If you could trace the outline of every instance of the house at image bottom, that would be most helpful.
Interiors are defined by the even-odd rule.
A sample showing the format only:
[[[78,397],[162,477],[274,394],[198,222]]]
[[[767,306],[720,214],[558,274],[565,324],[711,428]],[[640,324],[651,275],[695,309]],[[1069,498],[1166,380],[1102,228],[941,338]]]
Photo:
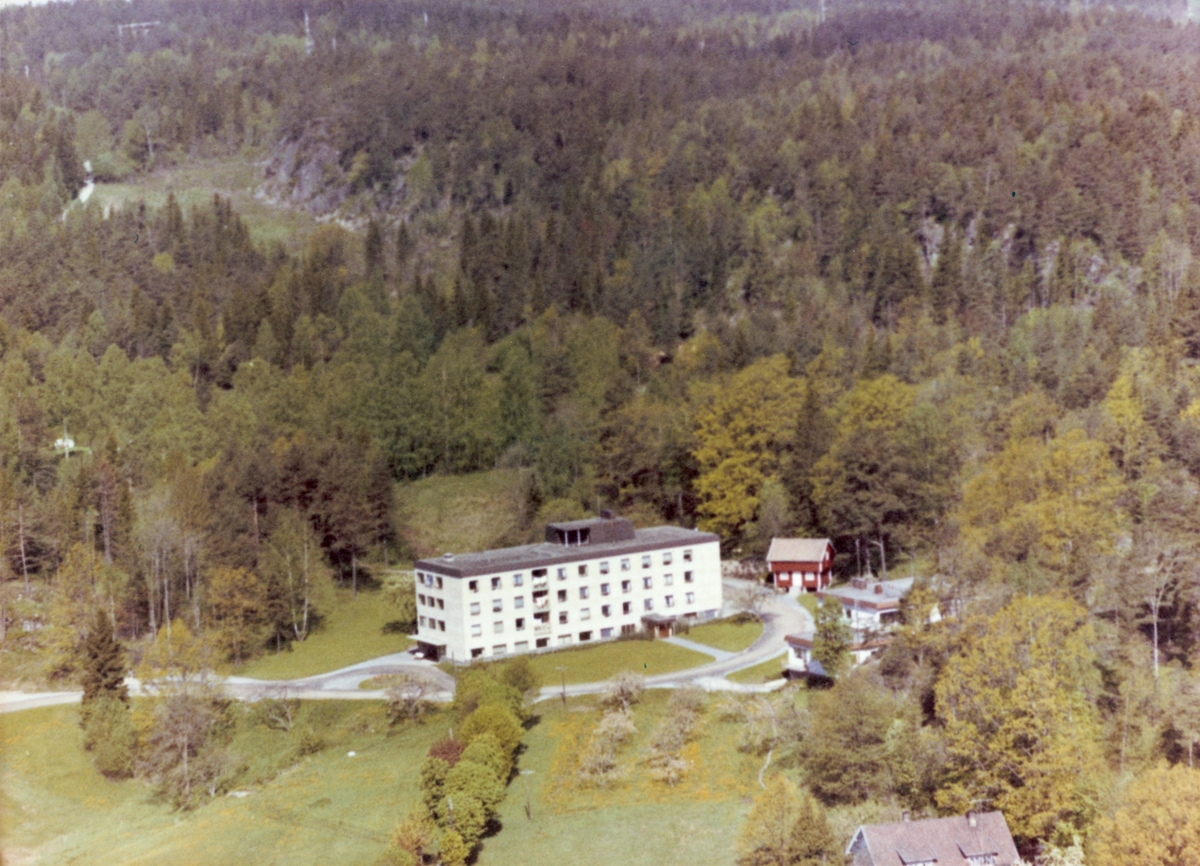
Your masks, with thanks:
[[[822,604],[840,604],[844,618],[851,630],[852,638],[849,650],[853,665],[860,665],[890,642],[890,634],[900,623],[901,601],[914,585],[913,577],[879,582],[866,577],[856,577],[848,585],[819,591],[818,596]],[[812,658],[813,634],[785,636],[788,652],[785,668],[792,673],[826,675],[819,662]],[[938,622],[941,618],[939,608],[936,604],[930,612],[929,622]]]
[[[766,558],[774,585],[794,596],[801,592],[822,590],[831,583],[834,550],[830,539],[794,538],[773,538]]]
[[[1019,855],[1002,812],[994,811],[951,817],[910,821],[906,818],[901,822],[859,826],[845,852],[855,866],[910,866],[914,864],[935,864],[939,866],[1011,866],[1020,862]]]
[[[716,617],[722,605],[719,540],[717,535],[669,526],[635,530],[631,522],[603,511],[600,518],[547,525],[544,543],[420,560],[415,565],[419,647],[429,658],[468,661],[600,641],[648,628],[661,637],[672,636],[677,620],[695,622]]]

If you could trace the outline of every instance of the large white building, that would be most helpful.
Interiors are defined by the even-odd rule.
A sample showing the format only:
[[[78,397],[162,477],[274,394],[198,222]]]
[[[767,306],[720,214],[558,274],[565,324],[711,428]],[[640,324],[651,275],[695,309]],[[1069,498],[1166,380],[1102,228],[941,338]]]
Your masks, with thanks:
[[[676,620],[698,621],[716,617],[722,605],[719,540],[717,535],[670,526],[636,530],[629,520],[603,512],[600,518],[547,525],[544,543],[420,560],[415,564],[419,646],[427,657],[460,661],[503,656],[610,639],[646,628],[664,636],[672,634]]]

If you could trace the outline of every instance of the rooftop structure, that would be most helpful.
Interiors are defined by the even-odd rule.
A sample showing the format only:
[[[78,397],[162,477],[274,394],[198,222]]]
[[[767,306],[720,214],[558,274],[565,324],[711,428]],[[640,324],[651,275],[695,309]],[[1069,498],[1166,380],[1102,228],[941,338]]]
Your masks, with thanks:
[[[997,811],[912,821],[906,819],[900,822],[859,826],[845,852],[855,866],[910,866],[914,864],[936,864],[940,866],[1013,866],[1021,861],[1003,814]]]

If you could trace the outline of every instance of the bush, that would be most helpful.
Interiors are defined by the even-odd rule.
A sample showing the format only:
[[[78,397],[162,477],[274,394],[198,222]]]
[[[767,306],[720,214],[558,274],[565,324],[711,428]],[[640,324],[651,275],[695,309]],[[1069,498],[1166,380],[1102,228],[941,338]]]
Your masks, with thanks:
[[[605,686],[602,700],[605,705],[618,708],[623,712],[627,713],[631,705],[638,701],[644,688],[644,678],[635,673],[627,671],[618,674],[610,680]]]
[[[116,697],[102,696],[90,702],[83,710],[84,748],[93,753],[93,760],[98,771],[110,778],[125,778],[132,775],[136,740],[136,732],[130,711],[123,701]]]
[[[446,738],[442,738],[432,743],[427,756],[437,758],[447,763],[448,767],[453,767],[459,760],[466,748],[466,743],[461,740]]]
[[[516,716],[505,706],[493,704],[481,706],[470,715],[460,727],[461,738],[469,745],[473,740],[486,734],[492,734],[507,754],[512,755],[520,745],[524,731]]]
[[[527,695],[540,689],[542,684],[539,677],[533,668],[527,656],[521,656],[506,663],[500,670],[499,680],[502,684],[515,688],[522,696]]]
[[[500,743],[492,733],[484,733],[473,740],[470,744],[461,754],[461,761],[472,762],[486,767],[494,773],[497,779],[504,783],[509,779],[513,766],[510,753],[506,753]]]
[[[310,728],[306,728],[298,735],[296,748],[297,754],[302,757],[317,754],[325,749],[327,744],[323,737]]]
[[[486,667],[470,667],[458,674],[453,706],[460,719],[464,719],[480,707],[485,705],[498,704],[508,709],[519,722],[525,720],[524,695],[515,687],[497,680],[493,674],[494,668]]]

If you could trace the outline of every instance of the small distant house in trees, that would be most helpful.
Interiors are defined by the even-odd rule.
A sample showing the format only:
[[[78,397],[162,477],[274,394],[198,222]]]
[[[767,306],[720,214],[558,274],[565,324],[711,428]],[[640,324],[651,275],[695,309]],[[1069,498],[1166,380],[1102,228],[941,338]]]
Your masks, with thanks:
[[[790,595],[797,595],[802,591],[818,591],[828,587],[832,580],[833,546],[829,539],[799,538],[773,538],[767,556],[767,561],[775,587],[786,590]]]
[[[900,611],[902,599],[909,593],[914,583],[914,578],[877,581],[867,577],[855,577],[849,585],[818,591],[817,595],[823,604],[839,603],[852,634],[849,650],[853,665],[863,664],[877,652],[887,646],[891,639],[890,632],[900,625]],[[786,635],[785,640],[788,647],[787,670],[795,674],[826,675],[818,662],[812,658],[813,634]],[[929,622],[941,621],[939,606],[934,605],[929,615]]]
[[[970,812],[962,816],[909,821],[907,811],[903,821],[885,824],[863,825],[856,830],[845,852],[853,866],[909,866],[913,864],[936,864],[940,866],[1009,866],[1020,863],[1019,855],[1003,814],[998,811],[980,813]]]

